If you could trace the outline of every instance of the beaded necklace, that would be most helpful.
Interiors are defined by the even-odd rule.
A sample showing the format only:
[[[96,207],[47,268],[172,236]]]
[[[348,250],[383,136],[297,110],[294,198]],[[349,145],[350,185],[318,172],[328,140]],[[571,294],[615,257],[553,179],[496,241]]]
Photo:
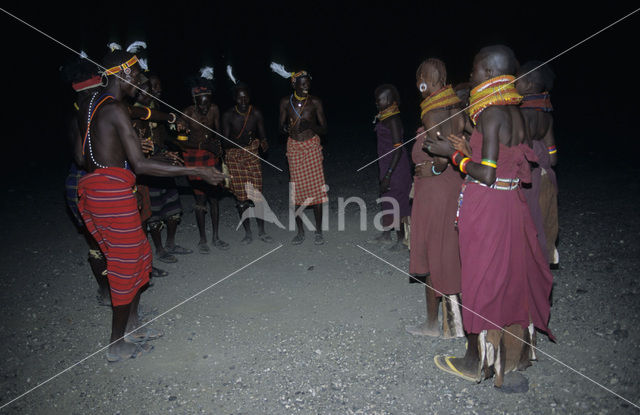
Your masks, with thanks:
[[[377,122],[382,121],[392,116],[396,115],[400,113],[398,106],[398,104],[394,102],[392,105],[378,113],[374,122],[379,121]]]
[[[497,105],[519,105],[523,97],[519,95],[513,83],[516,79],[510,75],[501,75],[490,79],[480,84],[470,91],[470,104],[467,110],[474,126],[482,111],[490,106]]]
[[[297,115],[297,119],[295,120],[291,126],[295,126],[302,116],[302,113],[308,101],[305,97],[305,99],[301,109],[300,108],[300,112],[298,112],[293,104],[293,99],[295,92],[294,90],[294,95],[293,93],[290,97],[290,104],[293,110],[296,114]]]
[[[307,99],[309,97],[307,96],[302,97],[298,95],[296,91],[294,91],[294,94],[295,98],[299,101],[303,101]]]
[[[550,100],[550,96],[548,92],[544,92],[539,94],[532,94],[524,95],[521,103],[519,108],[526,108],[533,109],[544,112],[549,112],[554,111]]]
[[[460,100],[452,89],[451,84],[443,87],[439,90],[435,92],[423,100],[420,105],[421,109],[421,118],[428,112],[432,110],[449,107],[460,103]]]
[[[244,132],[248,122],[252,109],[252,105],[250,105],[247,111],[247,113],[243,113],[238,110],[236,105],[235,109],[237,113],[246,117],[245,118],[242,128],[236,137],[236,140],[240,138]]]
[[[100,106],[105,102],[110,99],[115,99],[115,97],[111,95],[105,94],[101,95],[98,103],[93,107],[99,92],[95,92],[92,96],[89,105],[88,109],[87,124],[87,128],[84,139],[83,144],[83,156],[85,153],[85,148],[88,143],[90,157],[94,165],[100,168],[108,168],[108,166],[105,166],[97,162],[95,158],[92,150],[91,137],[91,123],[94,116]],[[128,167],[128,163],[125,159],[125,169],[129,168]]]

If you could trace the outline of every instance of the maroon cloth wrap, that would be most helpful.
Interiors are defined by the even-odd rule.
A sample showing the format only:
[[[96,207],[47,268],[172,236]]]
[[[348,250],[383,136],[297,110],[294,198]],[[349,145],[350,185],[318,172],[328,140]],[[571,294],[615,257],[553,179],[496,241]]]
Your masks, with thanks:
[[[534,326],[552,336],[547,325],[550,313],[549,297],[553,279],[545,256],[536,237],[536,231],[524,196],[519,188],[512,190],[497,190],[475,183],[468,183],[464,191],[459,220],[459,239],[462,268],[462,289],[463,321],[465,332],[477,333],[487,329],[497,329],[513,324],[518,324],[525,328],[533,321]],[[536,160],[533,150],[524,144],[511,147],[500,144],[497,165],[497,177],[505,179],[517,178],[528,183],[531,178],[529,162]],[[472,161],[480,163],[483,137],[478,130],[474,130],[470,142],[473,152]]]

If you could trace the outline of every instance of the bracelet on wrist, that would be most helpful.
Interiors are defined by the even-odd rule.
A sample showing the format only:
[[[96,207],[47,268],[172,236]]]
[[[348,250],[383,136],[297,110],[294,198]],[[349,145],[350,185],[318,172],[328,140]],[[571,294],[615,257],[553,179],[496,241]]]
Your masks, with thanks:
[[[465,157],[460,161],[459,165],[459,169],[462,173],[467,174],[467,172],[466,167],[469,161],[471,161],[471,159],[467,157]]]
[[[147,112],[147,115],[141,118],[141,120],[147,120],[151,117],[152,113],[151,109],[148,107],[144,107]]]
[[[463,157],[464,157],[463,153],[458,150],[456,150],[451,156],[451,160],[453,165],[457,167],[458,165],[458,163],[456,161],[456,157],[459,155]]]

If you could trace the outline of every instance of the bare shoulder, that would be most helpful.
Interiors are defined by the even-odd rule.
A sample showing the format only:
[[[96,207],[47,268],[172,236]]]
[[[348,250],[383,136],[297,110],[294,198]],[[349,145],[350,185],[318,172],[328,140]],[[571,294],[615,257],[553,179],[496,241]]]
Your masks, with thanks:
[[[322,101],[319,97],[315,96],[310,96],[310,98],[313,104],[317,106],[322,106]]]
[[[443,109],[432,110],[427,112],[422,118],[422,122],[424,127],[428,129],[448,118],[449,112]]]
[[[253,106],[255,107],[252,107],[252,115],[253,113],[256,117],[261,119],[262,118],[262,114],[261,110],[257,107]]]
[[[193,114],[195,107],[194,105],[189,105],[191,106],[186,107],[183,111],[185,114],[191,116]]]
[[[114,117],[120,117],[125,116],[128,120],[129,116],[129,111],[127,106],[118,100],[113,99],[105,102],[101,107],[101,112],[103,116]]]
[[[284,96],[286,97],[281,98],[280,103],[281,106],[288,104],[289,100],[289,96]]]

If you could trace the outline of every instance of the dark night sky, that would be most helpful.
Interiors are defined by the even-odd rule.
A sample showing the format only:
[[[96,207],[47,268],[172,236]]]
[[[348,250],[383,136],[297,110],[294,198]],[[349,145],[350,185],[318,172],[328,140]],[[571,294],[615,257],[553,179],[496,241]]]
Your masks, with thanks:
[[[75,7],[52,3],[36,8],[26,1],[2,7],[72,47],[85,50],[93,59],[101,60],[109,40],[125,45],[136,39],[148,41],[150,67],[164,79],[165,99],[180,108],[190,104],[185,79],[205,63],[215,65],[217,94],[215,100],[224,109],[230,106],[229,83],[223,70],[227,63],[233,64],[237,77],[251,85],[255,103],[264,109],[270,131],[276,126],[278,99],[289,92],[288,82],[269,71],[269,60],[276,60],[291,70],[308,69],[313,75],[312,92],[323,99],[330,127],[329,139],[352,140],[346,148],[355,148],[371,138],[371,120],[374,113],[373,90],[380,83],[395,83],[401,93],[407,132],[416,128],[419,98],[415,85],[415,71],[422,58],[439,57],[447,64],[450,82],[457,83],[467,79],[474,53],[483,46],[502,42],[513,48],[521,64],[530,59],[547,60],[633,10],[633,6],[610,4],[596,8],[557,9],[558,2],[494,3],[432,2],[390,2],[364,5],[318,2],[303,6],[301,1],[278,5],[274,2],[218,2],[214,5],[187,6],[185,2],[176,2],[174,7],[144,8],[141,3],[118,9],[116,18],[104,5],[88,8],[91,2],[80,3]],[[639,13],[550,63],[557,76],[552,99],[555,110],[557,139],[564,153],[594,154],[604,139],[618,141],[637,152],[638,146],[630,121],[638,107],[634,94],[624,85],[637,79],[630,63],[630,46],[638,39]],[[72,53],[4,14],[0,14],[5,34],[3,77],[10,84],[4,95],[3,124],[10,153],[22,152],[27,139],[35,159],[69,161],[64,141],[64,122],[74,98],[70,87],[60,80],[58,66],[72,58]]]

